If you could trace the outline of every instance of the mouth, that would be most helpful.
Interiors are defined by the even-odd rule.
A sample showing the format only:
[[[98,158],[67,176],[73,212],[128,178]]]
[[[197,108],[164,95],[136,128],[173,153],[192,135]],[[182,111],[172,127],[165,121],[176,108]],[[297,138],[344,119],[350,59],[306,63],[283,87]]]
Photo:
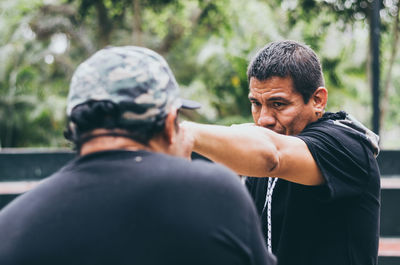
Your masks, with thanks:
[[[274,128],[268,128],[270,129],[276,133],[284,135],[288,134],[287,133],[286,129],[281,127],[276,127]]]
[[[279,134],[286,135],[285,131],[283,130],[273,130],[274,132]]]

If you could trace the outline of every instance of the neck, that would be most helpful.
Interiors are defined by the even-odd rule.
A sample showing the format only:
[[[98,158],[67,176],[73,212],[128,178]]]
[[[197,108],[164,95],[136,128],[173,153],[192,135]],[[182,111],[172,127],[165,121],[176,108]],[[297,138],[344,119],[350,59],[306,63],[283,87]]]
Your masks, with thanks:
[[[138,150],[144,150],[156,152],[161,152],[166,153],[167,149],[165,145],[158,137],[151,139],[147,145],[142,144],[129,138],[121,136],[115,135],[101,135],[103,134],[112,132],[114,133],[120,131],[114,130],[96,129],[89,134],[93,136],[99,135],[82,144],[80,151],[80,155],[86,155],[92,153],[111,150],[129,150],[133,151]]]
[[[80,151],[80,155],[86,155],[91,153],[104,151],[111,150],[133,150],[131,151],[140,150],[147,150],[152,151],[149,147],[134,141],[128,138],[116,136],[100,136],[93,139],[83,144]]]

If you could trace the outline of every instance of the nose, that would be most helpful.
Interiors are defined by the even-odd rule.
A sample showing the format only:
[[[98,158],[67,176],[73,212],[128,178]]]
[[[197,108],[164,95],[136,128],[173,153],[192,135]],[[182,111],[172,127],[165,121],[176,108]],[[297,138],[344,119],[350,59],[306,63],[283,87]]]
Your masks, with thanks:
[[[276,123],[276,119],[274,115],[273,116],[273,112],[266,107],[263,106],[261,110],[260,115],[258,119],[258,125],[263,127],[271,129],[274,127]]]

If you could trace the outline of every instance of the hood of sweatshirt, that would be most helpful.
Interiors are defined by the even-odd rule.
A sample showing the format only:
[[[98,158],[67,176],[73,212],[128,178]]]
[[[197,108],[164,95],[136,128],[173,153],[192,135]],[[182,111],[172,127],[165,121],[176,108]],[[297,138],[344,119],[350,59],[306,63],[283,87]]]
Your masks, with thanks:
[[[379,144],[379,136],[370,130],[366,127],[360,122],[352,116],[343,111],[334,113],[328,112],[323,115],[323,117],[319,120],[333,120],[334,124],[346,127],[352,129],[358,133],[369,143],[370,147],[373,152],[375,157],[377,157],[380,151]]]

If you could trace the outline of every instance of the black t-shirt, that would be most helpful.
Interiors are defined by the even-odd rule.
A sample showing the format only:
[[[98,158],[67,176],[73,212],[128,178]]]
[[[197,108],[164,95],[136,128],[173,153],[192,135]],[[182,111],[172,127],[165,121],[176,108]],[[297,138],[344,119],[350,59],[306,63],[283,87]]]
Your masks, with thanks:
[[[78,158],[34,189],[19,197],[0,212],[0,264],[4,265],[43,264],[138,264],[143,265],[154,264],[227,264],[276,264],[272,255],[268,254],[262,237],[259,219],[250,196],[235,174],[221,166],[202,161],[191,162],[182,159],[161,154],[142,151],[106,151],[92,154]]]
[[[327,119],[310,124],[298,137],[305,142],[321,171],[326,181],[325,185],[317,186],[307,186],[289,182],[279,178],[273,191],[271,207],[272,252],[277,256],[280,265],[366,265],[377,264],[377,256],[379,233],[380,190],[380,176],[376,161],[367,138],[355,130],[331,119]],[[265,236],[267,233],[267,211],[264,207],[267,188],[268,178],[247,178],[247,186],[256,203],[256,207],[262,219],[262,224]]]

